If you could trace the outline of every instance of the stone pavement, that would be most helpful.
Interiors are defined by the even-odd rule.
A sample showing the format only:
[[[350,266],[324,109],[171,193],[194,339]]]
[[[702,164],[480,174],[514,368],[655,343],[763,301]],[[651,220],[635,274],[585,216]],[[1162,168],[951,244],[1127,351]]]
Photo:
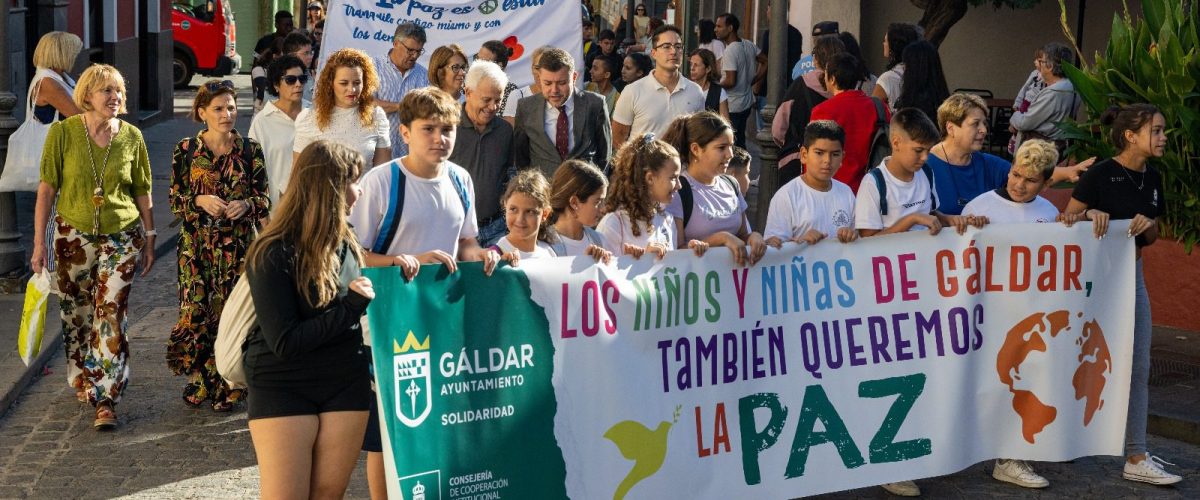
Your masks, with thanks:
[[[20,294],[0,297],[0,337],[0,397],[12,393],[0,409],[0,498],[256,498],[259,475],[243,409],[225,415],[186,407],[179,401],[183,379],[172,376],[165,364],[165,346],[177,313],[173,229],[166,199],[170,174],[170,152],[177,140],[199,130],[180,112],[175,119],[143,130],[151,153],[155,180],[154,197],[159,238],[158,261],[150,275],[135,282],[130,305],[130,328],[132,383],[117,411],[121,426],[113,433],[98,433],[92,430],[93,409],[75,401],[63,378],[65,363],[60,347],[47,344],[44,362],[26,371],[12,348],[22,300]],[[951,476],[919,481],[928,498],[1005,497],[1088,498],[1200,498],[1200,446],[1151,435],[1151,449],[1179,465],[1175,470],[1189,478],[1176,487],[1160,488],[1120,480],[1120,458],[1091,456],[1068,464],[1038,464],[1038,468],[1053,482],[1050,488],[1036,493],[990,479],[990,464],[978,464]],[[1174,332],[1156,336],[1155,352],[1181,356],[1183,364],[1162,367],[1155,373],[1161,383],[1152,393],[1152,405],[1169,399],[1169,414],[1194,420],[1200,417],[1200,392],[1195,389],[1200,373],[1189,378],[1188,360],[1200,359],[1200,333]],[[369,498],[361,460],[347,492],[347,498]],[[888,495],[877,487],[832,494],[823,498],[882,498]],[[32,198],[19,199],[23,231],[29,239]],[[191,94],[179,91],[175,109],[187,110]],[[47,335],[57,337],[57,314],[50,311]],[[248,129],[249,109],[244,109],[238,127],[242,132]],[[240,88],[248,88],[248,76],[234,77]],[[245,93],[238,101],[244,105],[250,102]]]

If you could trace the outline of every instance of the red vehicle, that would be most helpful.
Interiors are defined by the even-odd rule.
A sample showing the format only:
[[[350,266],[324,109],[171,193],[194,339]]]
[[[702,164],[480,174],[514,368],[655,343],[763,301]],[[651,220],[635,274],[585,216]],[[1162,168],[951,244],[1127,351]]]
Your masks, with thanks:
[[[236,51],[236,28],[232,11],[227,0],[177,0],[172,7],[172,23],[174,42],[173,80],[176,87],[186,86],[195,74],[218,77],[236,73],[241,66],[241,58]]]

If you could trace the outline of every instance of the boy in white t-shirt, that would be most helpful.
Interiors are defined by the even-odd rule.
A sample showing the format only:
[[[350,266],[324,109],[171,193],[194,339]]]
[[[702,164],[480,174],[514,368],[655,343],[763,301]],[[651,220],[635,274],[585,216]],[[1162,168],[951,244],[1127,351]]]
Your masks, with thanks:
[[[889,137],[893,154],[887,157],[864,178],[859,187],[855,209],[855,226],[862,237],[929,229],[930,234],[935,235],[946,225],[953,226],[961,234],[968,224],[982,225],[972,217],[947,215],[936,210],[937,205],[932,170],[925,166],[930,147],[941,139],[935,124],[921,111],[914,108],[905,108],[895,112],[891,119]]]
[[[1065,221],[1053,203],[1038,195],[1048,185],[1058,159],[1057,147],[1047,141],[1034,139],[1024,142],[1017,150],[1012,167],[1009,172],[1006,186],[980,194],[965,206],[962,213],[985,219],[986,223],[1000,224],[1017,223],[1042,223],[1058,221]]]
[[[365,267],[400,266],[407,279],[414,277],[422,264],[442,263],[452,272],[456,272],[456,261],[483,261],[485,274],[491,275],[501,255],[493,250],[480,248],[475,238],[478,232],[474,203],[474,193],[470,173],[448,160],[453,148],[461,112],[459,105],[450,95],[432,86],[409,91],[400,102],[400,134],[409,147],[407,155],[371,169],[358,183],[362,191],[349,219],[359,243],[364,247]],[[373,396],[363,448],[367,453],[367,474],[372,493],[385,491],[386,484],[376,400]],[[390,383],[385,376],[380,383]]]
[[[845,131],[833,120],[818,120],[809,123],[805,129],[800,155],[804,168],[804,173],[786,184],[772,198],[764,233],[767,238],[767,244],[778,248],[787,241],[815,244],[826,237],[835,236],[844,243],[857,239],[858,235],[853,227],[855,204],[854,195],[849,186],[832,178],[842,162]]]
[[[359,183],[363,192],[351,213],[350,220],[360,244],[366,249],[366,267],[377,267],[399,265],[408,279],[415,276],[421,264],[442,263],[455,273],[457,261],[484,261],[485,272],[490,273],[500,257],[496,252],[481,248],[475,240],[478,230],[475,217],[474,192],[471,177],[465,169],[447,160],[453,148],[461,110],[456,101],[444,92],[429,87],[408,92],[400,103],[400,134],[409,147],[408,155],[371,169]]]

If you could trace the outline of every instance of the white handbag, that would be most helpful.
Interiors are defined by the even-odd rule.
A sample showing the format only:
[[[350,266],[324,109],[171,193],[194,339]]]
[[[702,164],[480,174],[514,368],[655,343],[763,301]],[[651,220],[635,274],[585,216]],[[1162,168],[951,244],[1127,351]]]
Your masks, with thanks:
[[[256,323],[257,317],[247,277],[243,272],[227,297],[219,319],[217,336],[214,347],[214,354],[217,371],[228,383],[234,389],[247,387],[247,378],[243,362],[245,355],[244,346],[249,333]]]
[[[0,191],[36,191],[40,181],[40,167],[44,142],[51,123],[42,124],[34,115],[34,104],[38,95],[33,89],[41,86],[31,84],[27,97],[26,116],[24,123],[9,137],[7,155],[0,178]],[[33,80],[34,84],[42,79],[49,79],[65,83],[57,74],[49,70],[39,68]],[[59,113],[56,108],[54,121],[58,121]]]

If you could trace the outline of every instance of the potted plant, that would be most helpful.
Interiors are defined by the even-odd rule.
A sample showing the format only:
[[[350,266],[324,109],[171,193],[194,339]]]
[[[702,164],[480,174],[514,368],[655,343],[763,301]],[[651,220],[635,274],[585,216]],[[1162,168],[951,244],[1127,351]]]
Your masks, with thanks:
[[[1131,16],[1126,3],[1123,15],[1114,15],[1110,37],[1104,52],[1096,54],[1092,64],[1080,53],[1081,67],[1064,64],[1065,72],[1087,108],[1087,121],[1058,123],[1072,142],[1068,155],[1108,158],[1115,153],[1097,119],[1108,106],[1143,102],[1155,105],[1166,118],[1168,143],[1165,155],[1152,162],[1164,179],[1165,215],[1159,220],[1163,238],[1144,250],[1144,269],[1156,323],[1200,332],[1200,309],[1196,305],[1200,290],[1200,256],[1192,251],[1200,237],[1200,127],[1200,92],[1196,89],[1200,76],[1200,5],[1193,1],[1163,0],[1143,0],[1141,17]],[[1060,0],[1064,31],[1073,44],[1075,40],[1066,24],[1066,2]]]

